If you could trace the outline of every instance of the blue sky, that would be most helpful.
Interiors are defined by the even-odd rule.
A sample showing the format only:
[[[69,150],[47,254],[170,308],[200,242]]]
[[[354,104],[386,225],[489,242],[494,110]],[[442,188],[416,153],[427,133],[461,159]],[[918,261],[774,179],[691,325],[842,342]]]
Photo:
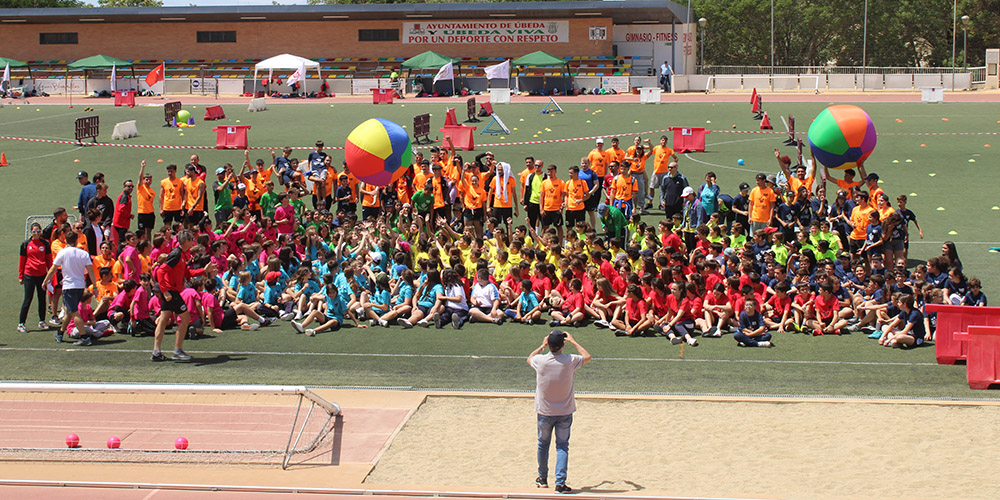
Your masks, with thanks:
[[[272,5],[271,0],[163,0],[164,7],[188,6],[192,4],[199,6],[224,5],[228,6],[249,5]],[[294,4],[306,4],[307,0],[277,0],[279,4],[289,5]]]

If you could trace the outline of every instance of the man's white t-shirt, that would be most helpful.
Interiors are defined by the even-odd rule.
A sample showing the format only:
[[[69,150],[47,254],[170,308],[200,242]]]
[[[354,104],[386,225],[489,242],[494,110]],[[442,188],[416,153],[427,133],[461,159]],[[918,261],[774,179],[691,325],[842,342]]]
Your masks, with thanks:
[[[53,261],[53,265],[60,266],[62,271],[63,277],[62,285],[64,289],[82,289],[86,288],[86,279],[87,273],[86,266],[92,265],[92,260],[88,252],[74,246],[66,246],[57,255]]]
[[[543,355],[537,355],[531,358],[531,366],[536,370],[536,383],[535,410],[539,415],[548,416],[564,416],[572,414],[576,411],[574,392],[574,372],[583,365],[584,360],[581,355],[573,354],[554,354],[550,352]]]

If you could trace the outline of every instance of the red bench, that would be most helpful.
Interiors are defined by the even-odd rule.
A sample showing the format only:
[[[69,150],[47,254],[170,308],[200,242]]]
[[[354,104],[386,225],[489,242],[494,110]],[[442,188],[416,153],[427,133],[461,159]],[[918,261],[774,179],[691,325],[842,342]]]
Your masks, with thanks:
[[[938,304],[926,304],[925,311],[929,313],[937,313],[937,325],[934,339],[937,362],[941,364],[954,364],[960,360],[966,361],[969,347],[968,342],[961,342],[954,337],[956,333],[967,333],[970,326],[1000,326],[1000,307],[980,307]]]
[[[991,385],[1000,383],[1000,326],[981,326],[973,325],[968,327],[968,332],[954,333],[953,338],[965,346],[967,353],[967,376],[968,384],[971,389],[981,390],[988,389]]]

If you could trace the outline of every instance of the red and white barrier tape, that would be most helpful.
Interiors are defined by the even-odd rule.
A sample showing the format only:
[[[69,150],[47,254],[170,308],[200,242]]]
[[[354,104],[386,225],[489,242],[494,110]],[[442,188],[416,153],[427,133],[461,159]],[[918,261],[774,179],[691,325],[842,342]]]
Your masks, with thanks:
[[[206,146],[190,145],[186,146],[135,144],[107,143],[92,143],[61,140],[26,138],[7,136],[0,136],[0,140],[6,140],[30,142],[73,145],[82,147],[93,146],[153,149],[183,150],[188,149],[207,150],[218,149],[214,146]],[[480,147],[496,147],[544,144],[593,140],[603,137],[619,137],[651,134],[669,131],[669,129],[655,130],[614,134],[607,134],[570,138],[498,143],[492,143],[476,144]],[[1000,135],[1000,132],[883,132],[876,135],[915,136],[987,136]],[[758,134],[787,135],[787,132],[771,130],[707,130],[708,133],[743,134]],[[252,150],[281,150],[283,146],[275,147],[248,147]],[[300,150],[312,150],[314,146],[290,147]],[[328,150],[343,150],[344,146],[327,146]],[[430,149],[431,145],[414,146],[418,149]]]

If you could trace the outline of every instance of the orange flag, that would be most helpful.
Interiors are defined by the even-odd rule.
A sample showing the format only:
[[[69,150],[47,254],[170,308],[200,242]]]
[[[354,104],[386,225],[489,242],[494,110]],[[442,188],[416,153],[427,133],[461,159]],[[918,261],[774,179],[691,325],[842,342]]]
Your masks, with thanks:
[[[147,86],[152,86],[159,82],[164,81],[165,76],[165,63],[160,63],[162,64],[155,68],[146,76],[145,81],[147,84]]]

